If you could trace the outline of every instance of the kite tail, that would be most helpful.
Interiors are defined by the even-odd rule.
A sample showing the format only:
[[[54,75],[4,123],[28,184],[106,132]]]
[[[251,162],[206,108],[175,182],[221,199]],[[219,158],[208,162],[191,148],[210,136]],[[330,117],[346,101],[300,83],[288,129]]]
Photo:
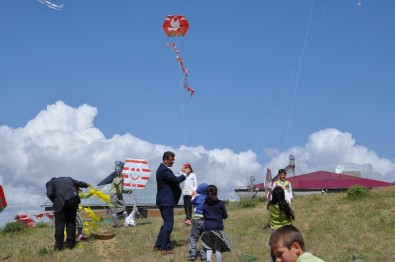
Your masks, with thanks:
[[[180,66],[180,68],[184,76],[184,77],[182,80],[184,87],[187,92],[190,92],[190,95],[193,96],[195,92],[195,91],[193,88],[189,87],[187,79],[188,77],[188,69],[185,68],[182,57],[181,56],[179,50],[176,45],[176,43],[167,43],[167,46],[171,48],[174,53],[175,51],[176,55],[176,59]]]
[[[90,189],[90,193],[102,200],[104,202],[110,205],[111,207],[112,205],[110,201],[110,196],[106,194],[102,191],[94,188],[92,186]]]
[[[100,218],[90,209],[92,208],[86,207],[88,208],[83,208],[84,211],[87,212],[88,216],[94,221],[100,221]]]

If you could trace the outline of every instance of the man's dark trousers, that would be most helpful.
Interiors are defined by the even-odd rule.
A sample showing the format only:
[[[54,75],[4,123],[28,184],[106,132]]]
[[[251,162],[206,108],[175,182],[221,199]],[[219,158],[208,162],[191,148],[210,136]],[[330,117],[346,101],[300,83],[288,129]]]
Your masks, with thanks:
[[[170,241],[170,236],[173,229],[174,223],[174,207],[172,206],[161,206],[163,207],[159,207],[161,215],[163,220],[163,224],[158,235],[157,240],[155,244],[155,247],[160,249],[161,250],[171,250],[172,248]]]
[[[64,229],[66,225],[67,243],[69,248],[73,248],[76,243],[76,214],[78,207],[80,201],[77,195],[75,197],[71,199],[66,201],[61,211],[55,214],[55,238],[56,242],[55,245],[55,249],[59,250],[63,248],[64,234]]]

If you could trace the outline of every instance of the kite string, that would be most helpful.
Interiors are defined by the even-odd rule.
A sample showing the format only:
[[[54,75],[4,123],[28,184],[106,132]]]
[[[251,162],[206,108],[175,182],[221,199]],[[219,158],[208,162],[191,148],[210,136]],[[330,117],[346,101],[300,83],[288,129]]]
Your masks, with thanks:
[[[317,30],[322,22],[322,21],[326,14],[329,7],[333,0],[329,0],[331,1],[328,1],[316,25],[312,31],[312,32],[308,41],[306,47],[308,47],[312,41],[313,37],[314,37]]]
[[[177,49],[178,44],[178,40],[176,38],[176,42],[168,43],[167,42],[167,46],[171,48],[172,50],[176,55],[177,62],[179,63],[180,67],[178,71],[178,78],[180,79],[180,83],[182,83],[187,91],[191,92],[191,97],[193,94],[194,90],[189,88],[187,83],[183,77],[183,76],[186,77],[187,73],[183,65],[182,57],[181,56],[178,47]],[[186,134],[185,111],[184,102],[182,95],[181,89],[180,88],[179,95],[180,98],[181,116],[183,128],[184,142],[186,146],[187,141]]]
[[[286,149],[290,126],[293,115],[294,108],[296,97],[297,89],[298,91],[300,77],[305,51],[306,50],[307,38],[309,31],[312,14],[315,0],[313,0],[311,8],[305,36],[304,43],[300,60],[299,65],[296,82],[295,89],[294,88],[292,103],[287,126],[285,139],[284,144],[284,149]]]
[[[184,104],[183,93],[181,88],[179,88],[179,93],[181,112],[181,116],[183,128],[184,144],[187,145],[187,138],[186,129],[185,112],[185,108]],[[178,71],[178,77],[180,80],[180,82],[183,86],[183,80],[184,72],[182,72],[182,68],[179,68]],[[176,39],[176,46],[178,46],[178,39]]]
[[[289,76],[288,80],[283,88],[279,97],[272,109],[270,114],[262,129],[254,146],[254,151],[256,151],[259,144],[263,136],[264,135],[269,124],[274,115],[275,111],[278,107],[278,106],[284,95],[290,84],[292,79],[293,79],[296,72],[298,68],[299,63],[295,63],[295,64],[294,68]],[[307,40],[306,48],[310,45],[318,28],[326,14],[329,7],[333,0],[330,0],[327,4],[319,19],[319,21],[312,32],[308,41]]]
[[[186,145],[187,145],[187,141],[186,126],[185,115],[185,111],[183,95],[182,89],[180,87],[179,92],[180,102],[181,110],[181,114],[183,127],[184,143]],[[180,76],[180,79],[182,79],[182,76]]]
[[[297,68],[297,64],[295,64],[294,68],[287,81],[279,96],[270,113],[269,117],[266,121],[263,128],[258,136],[258,138],[255,144],[254,148],[255,152],[257,148],[259,143],[261,140],[269,124],[275,113],[275,111],[278,107],[285,93],[289,86],[294,74],[296,73]]]

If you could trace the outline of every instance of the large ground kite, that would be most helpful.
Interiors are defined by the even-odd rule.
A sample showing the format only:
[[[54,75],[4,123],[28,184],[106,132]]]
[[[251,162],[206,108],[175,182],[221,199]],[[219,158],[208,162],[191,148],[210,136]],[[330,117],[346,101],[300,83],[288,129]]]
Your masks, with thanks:
[[[144,189],[146,184],[150,177],[151,173],[147,161],[143,159],[137,159],[127,158],[125,162],[117,161],[120,165],[122,169],[122,174],[124,178],[124,189],[127,190]],[[113,180],[118,174],[116,170],[115,170],[100,182],[99,181],[98,186],[109,184],[111,184]]]
[[[145,186],[151,175],[151,174],[147,161],[142,159],[132,159],[128,158],[127,160],[126,158],[125,164],[123,168],[122,174],[124,178],[124,186],[125,190],[144,189]]]

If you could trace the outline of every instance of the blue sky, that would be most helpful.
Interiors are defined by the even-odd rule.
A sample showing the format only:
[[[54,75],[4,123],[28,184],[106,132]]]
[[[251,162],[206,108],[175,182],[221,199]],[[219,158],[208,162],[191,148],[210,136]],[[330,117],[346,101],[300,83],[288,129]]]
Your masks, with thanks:
[[[224,182],[224,192],[247,183],[250,175],[256,176],[258,182],[262,182],[266,168],[278,169],[286,165],[290,152],[296,156],[296,171],[300,174],[320,169],[331,171],[340,163],[348,170],[360,170],[363,176],[393,182],[395,178],[395,154],[392,136],[395,131],[394,105],[395,91],[395,32],[394,1],[362,1],[359,7],[356,0],[274,1],[259,0],[241,1],[228,0],[214,1],[100,1],[86,0],[82,1],[58,0],[51,3],[65,5],[60,12],[34,0],[0,2],[0,142],[3,146],[0,158],[0,183],[10,195],[21,190],[35,196],[26,206],[16,197],[9,200],[11,210],[32,210],[45,199],[43,184],[52,176],[69,175],[95,184],[110,172],[114,161],[128,157],[148,159],[154,172],[165,149],[177,152],[175,170],[185,161],[190,161],[201,180],[214,183]],[[187,17],[190,27],[185,38],[168,38],[161,27],[168,14],[181,14]],[[173,52],[165,45],[170,42],[176,42],[189,73],[188,84],[197,91],[192,98],[182,87],[180,69]],[[58,155],[52,155],[52,148],[58,148]]]

